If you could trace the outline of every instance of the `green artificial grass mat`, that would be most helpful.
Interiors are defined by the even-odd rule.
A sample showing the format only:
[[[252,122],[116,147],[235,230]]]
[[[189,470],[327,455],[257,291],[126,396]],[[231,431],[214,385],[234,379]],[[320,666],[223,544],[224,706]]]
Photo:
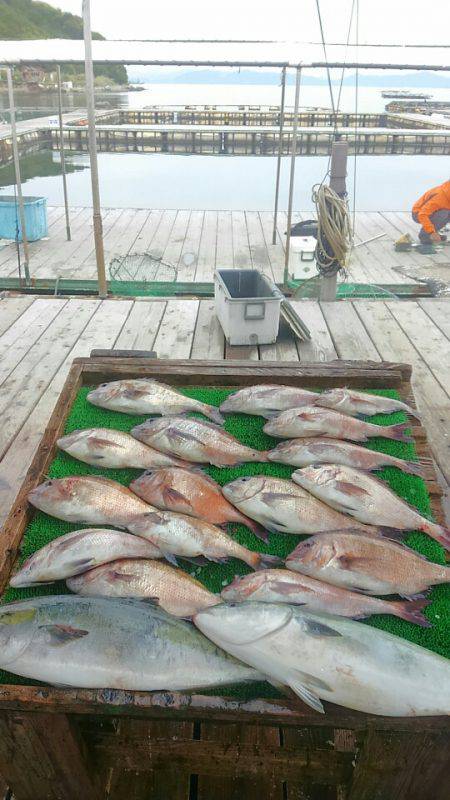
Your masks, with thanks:
[[[374,615],[362,623],[396,634],[444,656],[450,657],[450,584],[432,588],[429,595],[432,603],[424,612],[434,627],[423,628],[390,615]],[[149,415],[128,415],[99,408],[87,402],[86,397],[91,388],[85,387],[79,391],[66,423],[65,434],[81,428],[104,427],[128,431]],[[91,526],[64,522],[37,511],[27,528],[22,544],[20,563],[50,541],[69,531]],[[425,516],[431,518],[429,497],[424,481],[419,477],[406,474],[392,466],[377,473],[396,493],[418,509]],[[142,470],[133,469],[101,469],[87,465],[62,452],[58,452],[49,469],[49,477],[58,478],[71,475],[104,475],[127,486]],[[262,429],[266,421],[262,417],[239,414],[226,415],[225,429],[241,442],[254,448],[263,450],[273,448],[279,441],[265,434]],[[244,575],[252,570],[243,562],[233,559],[225,564],[210,563],[200,568],[180,560],[180,566],[200,581],[213,592],[218,592],[237,575]],[[245,526],[229,523],[228,530],[240,543],[253,550],[286,557],[304,537],[295,535],[270,534],[268,545],[261,542]],[[285,478],[290,477],[295,468],[277,463],[251,463],[232,468],[205,467],[205,471],[221,485],[244,475],[264,474]],[[437,563],[445,564],[445,550],[430,537],[419,532],[412,532],[404,539],[408,545]],[[10,602],[45,595],[68,593],[65,583],[61,581],[47,586],[24,589],[8,588],[1,602]],[[243,685],[208,692],[220,695],[228,694],[236,698],[279,697],[279,693],[267,683]],[[381,438],[371,438],[366,447],[409,460],[417,460],[414,445]],[[210,404],[218,406],[234,390],[211,387],[190,387],[182,390],[184,394]],[[403,411],[394,414],[373,416],[370,421],[383,426],[408,421]],[[37,683],[0,670],[0,683],[24,684]],[[398,399],[398,393],[393,390],[378,390],[371,393]]]

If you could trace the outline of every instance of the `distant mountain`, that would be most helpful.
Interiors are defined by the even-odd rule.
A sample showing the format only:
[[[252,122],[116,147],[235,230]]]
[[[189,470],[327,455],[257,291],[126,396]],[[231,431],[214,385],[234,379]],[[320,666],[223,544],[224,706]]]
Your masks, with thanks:
[[[234,85],[279,85],[281,72],[277,71],[244,69],[240,70],[204,69],[199,68],[187,70],[181,69],[128,66],[129,82],[143,83],[229,84]],[[394,88],[450,88],[450,77],[437,72],[418,71],[414,72],[398,71],[387,73],[361,71],[359,73],[359,85],[367,87]],[[327,78],[324,70],[316,71],[320,74],[313,74],[305,70],[302,80],[303,85],[326,85]],[[343,85],[353,85],[355,81],[355,74],[352,70],[344,78]],[[340,83],[340,71],[333,69],[332,80],[333,84]],[[291,71],[287,76],[287,82],[292,85],[296,80]]]
[[[0,40],[15,40],[56,38],[83,39],[83,26],[81,17],[76,15],[64,12],[45,3],[31,0],[0,0]],[[125,67],[118,65],[100,65],[94,67],[95,76],[103,76],[118,84],[123,85],[128,83],[127,73]],[[83,66],[66,66],[62,67],[63,77],[75,77],[79,74],[84,74]],[[93,32],[92,39],[105,39],[101,34]]]

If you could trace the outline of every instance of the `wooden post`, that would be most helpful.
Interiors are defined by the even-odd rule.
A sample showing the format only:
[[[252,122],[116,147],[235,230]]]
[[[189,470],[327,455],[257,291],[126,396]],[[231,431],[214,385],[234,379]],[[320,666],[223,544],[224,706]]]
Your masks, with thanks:
[[[67,240],[71,241],[70,219],[69,215],[68,196],[67,183],[65,165],[64,145],[63,134],[62,102],[61,83],[61,73],[60,66],[58,63],[57,68],[58,92],[58,106],[59,128],[59,146],[63,186],[63,190],[65,211],[66,227],[66,232]]]
[[[283,67],[281,81],[281,98],[280,105],[279,126],[278,149],[276,173],[275,196],[274,217],[274,221],[272,239],[272,244],[276,244],[277,234],[277,219],[278,211],[279,191],[282,153],[283,147],[283,130],[284,120],[285,98],[286,74],[286,67]]]
[[[17,188],[18,210],[21,229],[24,258],[25,281],[28,286],[30,284],[29,261],[29,252],[24,209],[20,168],[20,164],[17,137],[14,96],[13,88],[12,69],[8,66],[6,69],[9,100],[11,131],[15,176],[15,180]]]
[[[284,285],[287,286],[288,276],[289,257],[292,217],[293,199],[295,172],[295,167],[297,143],[298,115],[301,75],[301,66],[296,67],[296,80],[295,93],[294,110],[293,127],[291,149],[291,156],[290,173],[287,224],[286,241],[285,250]]]
[[[334,141],[332,144],[329,186],[341,197],[345,197],[346,193],[347,159],[348,155],[348,142]],[[320,284],[320,301],[336,301],[337,271],[335,273],[329,276],[322,276]]]

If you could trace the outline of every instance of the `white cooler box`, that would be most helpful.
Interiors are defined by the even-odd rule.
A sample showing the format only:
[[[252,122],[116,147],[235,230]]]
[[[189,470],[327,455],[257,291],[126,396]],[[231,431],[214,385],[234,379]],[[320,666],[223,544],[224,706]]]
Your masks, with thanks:
[[[290,238],[289,253],[289,273],[292,278],[297,279],[305,279],[310,278],[317,274],[317,269],[315,253],[317,243],[315,237],[309,236],[299,237],[295,236]]]
[[[280,314],[280,307],[283,297],[272,283],[256,270],[223,269],[216,271],[214,276],[215,288],[215,305],[216,313],[227,341],[231,345],[249,345],[270,344],[276,341],[278,334]]]

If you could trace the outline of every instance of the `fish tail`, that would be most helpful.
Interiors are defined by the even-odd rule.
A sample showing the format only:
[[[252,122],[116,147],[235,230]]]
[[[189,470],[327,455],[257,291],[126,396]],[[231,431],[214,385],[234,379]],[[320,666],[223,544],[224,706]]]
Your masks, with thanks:
[[[245,522],[246,526],[250,528],[250,529],[254,534],[257,538],[266,543],[268,543],[269,537],[268,533],[262,526],[250,519],[246,519]]]
[[[380,433],[381,436],[394,440],[405,442],[412,442],[415,440],[409,435],[405,432],[410,430],[410,423],[401,423],[381,428]]]
[[[420,412],[416,409],[407,406],[405,410],[411,416],[420,421],[422,421],[422,416]]]
[[[203,405],[202,413],[215,423],[219,425],[223,425],[225,420],[220,412],[219,408],[207,404]]]
[[[406,461],[401,461],[398,466],[406,473],[413,475],[420,476],[418,477],[423,477],[424,471],[422,467],[418,462]]]
[[[257,553],[258,561],[257,566],[253,568],[257,570],[262,570],[274,568],[279,567],[283,564],[283,560],[281,557],[275,556],[269,554],[261,553]]]
[[[447,528],[434,523],[427,520],[423,520],[423,523],[420,528],[423,532],[428,534],[431,537],[443,545],[446,550],[450,550],[450,529]]]
[[[396,616],[423,627],[432,627],[432,623],[422,613],[423,609],[430,605],[431,600],[427,599],[415,599],[417,600],[397,601],[393,602],[390,604]]]

